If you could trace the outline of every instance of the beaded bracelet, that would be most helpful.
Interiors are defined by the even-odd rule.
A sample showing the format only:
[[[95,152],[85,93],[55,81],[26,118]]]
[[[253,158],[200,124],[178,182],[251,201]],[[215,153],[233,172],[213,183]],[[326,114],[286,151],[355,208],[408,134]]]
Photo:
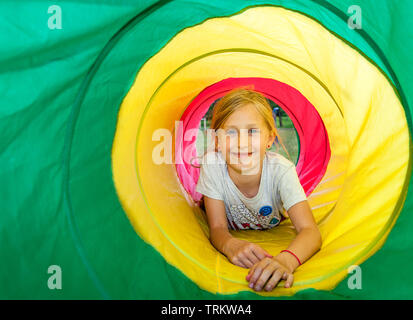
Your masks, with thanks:
[[[300,260],[294,253],[289,250],[283,250],[280,252],[287,252],[293,255],[297,260],[300,266],[302,264]]]

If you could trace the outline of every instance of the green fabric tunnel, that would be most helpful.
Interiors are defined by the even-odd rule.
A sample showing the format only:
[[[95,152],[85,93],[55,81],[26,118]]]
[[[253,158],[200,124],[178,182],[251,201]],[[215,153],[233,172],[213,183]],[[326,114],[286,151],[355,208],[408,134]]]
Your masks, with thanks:
[[[61,28],[50,29],[50,19],[57,11],[49,11],[50,1],[0,3],[3,46],[0,55],[2,99],[0,114],[0,229],[0,299],[268,299],[247,291],[231,295],[213,294],[200,288],[179,270],[166,262],[161,254],[137,235],[119,201],[113,181],[111,155],[119,108],[142,66],[181,31],[215,17],[229,16],[251,7],[265,5],[278,6],[301,13],[319,22],[328,30],[351,45],[382,71],[394,88],[404,109],[408,128],[412,130],[411,108],[413,104],[412,49],[413,28],[409,14],[413,8],[410,1],[361,1],[357,4],[362,8],[362,29],[352,29],[348,27],[350,1],[297,0],[293,1],[177,1],[104,1],[83,2],[62,1],[57,4],[61,10]],[[410,154],[408,176],[400,215],[382,248],[361,265],[363,272],[363,290],[350,290],[346,278],[332,291],[310,289],[301,291],[287,299],[407,299],[412,297],[413,281],[408,263],[413,259],[412,215],[411,160]],[[48,267],[58,265],[62,273],[62,290],[50,290],[47,285],[49,276]]]

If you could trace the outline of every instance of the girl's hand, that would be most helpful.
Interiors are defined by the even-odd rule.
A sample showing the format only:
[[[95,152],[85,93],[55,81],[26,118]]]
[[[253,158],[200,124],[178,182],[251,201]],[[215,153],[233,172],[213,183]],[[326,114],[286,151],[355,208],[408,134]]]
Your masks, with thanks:
[[[245,268],[250,268],[257,263],[266,257],[274,257],[258,245],[242,240],[236,238],[232,238],[226,243],[224,252],[230,262],[238,266]]]
[[[291,260],[287,257],[281,254],[274,258],[267,257],[262,260],[254,265],[250,270],[249,274],[247,275],[246,280],[249,281],[249,287],[255,289],[253,290],[259,291],[264,288],[267,291],[271,291],[278,283],[281,279],[286,281],[284,287],[288,288],[292,286],[294,279],[293,273],[298,264]]]

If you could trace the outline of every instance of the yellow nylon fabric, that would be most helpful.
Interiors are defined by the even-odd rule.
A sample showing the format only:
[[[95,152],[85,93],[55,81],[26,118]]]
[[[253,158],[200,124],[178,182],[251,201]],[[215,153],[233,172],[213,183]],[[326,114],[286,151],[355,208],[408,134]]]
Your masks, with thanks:
[[[350,266],[364,261],[382,246],[399,213],[395,209],[406,176],[409,153],[409,134],[403,108],[385,77],[374,66],[355,50],[329,32],[315,21],[299,13],[276,7],[255,7],[231,17],[210,19],[201,24],[184,30],[178,34],[157,54],[145,63],[121,106],[112,153],[113,177],[119,198],[126,213],[139,236],[159,251],[166,261],[180,270],[202,288],[214,293],[230,294],[250,290],[245,279],[248,270],[232,264],[211,245],[205,214],[192,201],[181,185],[173,163],[157,165],[153,160],[153,153],[162,141],[154,140],[156,130],[165,129],[174,134],[175,124],[193,98],[206,87],[228,77],[258,77],[273,78],[296,88],[311,102],[320,114],[329,136],[331,158],[323,179],[308,198],[311,207],[323,237],[323,245],[320,251],[296,270],[294,286],[288,289],[282,288],[283,282],[274,291],[257,293],[268,296],[290,295],[305,288],[331,289],[347,275]],[[274,255],[286,248],[296,234],[290,220],[285,220],[280,226],[267,231],[230,231],[232,235],[258,244]]]

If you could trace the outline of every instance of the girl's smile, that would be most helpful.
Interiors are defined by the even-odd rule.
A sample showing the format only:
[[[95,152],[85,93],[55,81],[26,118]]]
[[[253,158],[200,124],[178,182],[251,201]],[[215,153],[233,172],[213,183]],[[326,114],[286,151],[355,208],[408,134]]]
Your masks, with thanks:
[[[235,152],[231,152],[231,155],[233,155],[239,158],[251,157],[253,154],[253,152],[245,152],[239,153],[237,152],[233,153]]]

